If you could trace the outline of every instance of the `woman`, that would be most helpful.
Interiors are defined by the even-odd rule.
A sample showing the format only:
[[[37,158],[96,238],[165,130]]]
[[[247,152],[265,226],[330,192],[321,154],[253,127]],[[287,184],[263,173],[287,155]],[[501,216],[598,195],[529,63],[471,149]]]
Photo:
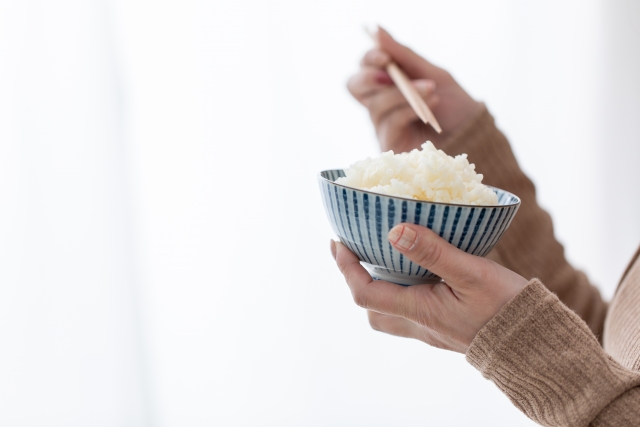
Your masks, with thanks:
[[[356,256],[340,243],[332,242],[331,251],[352,292],[355,302],[368,310],[370,324],[376,330],[404,337],[419,339],[430,345],[466,354],[467,360],[503,391],[520,410],[540,424],[551,426],[640,426],[640,262],[636,253],[622,279],[611,303],[607,304],[582,272],[575,270],[565,259],[562,246],[555,240],[550,216],[537,205],[534,186],[520,169],[505,137],[496,127],[484,105],[473,100],[446,71],[433,65],[393,39],[388,33],[381,29],[377,33],[379,48],[365,53],[359,72],[350,79],[348,87],[353,96],[368,109],[383,150],[409,151],[428,139],[451,155],[466,153],[483,173],[485,183],[517,194],[522,200],[520,211],[499,243],[487,258],[479,258],[460,251],[426,228],[403,223],[391,230],[388,237],[391,244],[406,257],[441,276],[444,283],[404,287],[382,281],[373,281]],[[441,136],[420,122],[383,69],[392,58],[414,81],[415,86],[435,113],[443,129]]]

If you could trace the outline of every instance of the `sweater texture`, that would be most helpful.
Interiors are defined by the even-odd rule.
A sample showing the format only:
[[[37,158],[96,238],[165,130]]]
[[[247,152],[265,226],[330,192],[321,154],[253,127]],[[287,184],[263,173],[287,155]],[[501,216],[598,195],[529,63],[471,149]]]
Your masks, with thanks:
[[[488,257],[530,280],[528,285],[479,331],[467,351],[467,360],[487,378],[495,383],[521,411],[539,424],[547,426],[640,426],[640,264],[637,253],[632,259],[610,304],[605,303],[596,287],[590,284],[585,274],[575,269],[567,262],[562,245],[555,239],[551,218],[537,203],[534,185],[521,170],[505,136],[499,131],[487,109],[483,109],[441,147],[450,155],[465,153],[484,176],[484,183],[512,192],[521,198],[522,204],[510,227]]]

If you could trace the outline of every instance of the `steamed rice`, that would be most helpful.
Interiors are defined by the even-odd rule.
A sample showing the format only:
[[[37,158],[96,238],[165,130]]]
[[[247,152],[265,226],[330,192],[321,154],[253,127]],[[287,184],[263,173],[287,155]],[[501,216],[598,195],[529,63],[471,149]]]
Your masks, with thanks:
[[[408,153],[395,154],[391,151],[383,153],[377,158],[370,158],[357,162],[345,171],[346,177],[339,178],[334,182],[347,186],[387,195],[437,202],[474,205],[498,205],[497,196],[493,191],[482,183],[483,175],[475,172],[475,165],[468,162],[466,153],[453,157],[449,156],[441,150],[436,149],[432,142],[428,141],[422,144],[422,150],[415,149]]]

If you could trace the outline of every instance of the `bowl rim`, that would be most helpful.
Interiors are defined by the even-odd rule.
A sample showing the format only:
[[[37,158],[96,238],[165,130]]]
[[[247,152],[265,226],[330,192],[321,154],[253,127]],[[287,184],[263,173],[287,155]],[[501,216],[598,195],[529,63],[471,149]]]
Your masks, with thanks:
[[[490,188],[499,190],[508,194],[515,198],[515,202],[509,204],[491,205],[476,205],[452,203],[439,202],[408,198],[407,197],[395,196],[371,191],[336,183],[322,176],[323,172],[344,171],[344,169],[327,169],[320,171],[317,175],[318,179],[324,180],[330,184],[340,187],[365,193],[372,194],[395,199],[407,201],[433,204],[445,206],[465,207],[476,208],[507,208],[521,205],[521,198],[510,192],[494,186],[484,184]]]

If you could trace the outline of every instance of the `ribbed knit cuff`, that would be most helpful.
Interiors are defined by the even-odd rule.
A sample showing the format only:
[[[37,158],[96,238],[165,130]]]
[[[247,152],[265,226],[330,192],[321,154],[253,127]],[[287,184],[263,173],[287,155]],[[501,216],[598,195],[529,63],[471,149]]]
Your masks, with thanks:
[[[539,280],[533,279],[521,292],[502,308],[500,312],[485,325],[473,340],[466,354],[468,362],[484,374],[491,370],[493,357],[501,355],[504,347],[509,345],[513,335],[519,333],[528,327],[534,315],[541,310],[546,298],[553,296]]]
[[[543,425],[559,425],[586,426],[608,405],[626,391],[640,384],[640,375],[619,365],[604,352],[586,324],[572,311],[565,306],[538,279],[533,279],[522,291],[501,309],[499,313],[484,326],[473,340],[467,352],[467,360],[487,378],[493,381],[511,400],[516,406],[531,418]]]

